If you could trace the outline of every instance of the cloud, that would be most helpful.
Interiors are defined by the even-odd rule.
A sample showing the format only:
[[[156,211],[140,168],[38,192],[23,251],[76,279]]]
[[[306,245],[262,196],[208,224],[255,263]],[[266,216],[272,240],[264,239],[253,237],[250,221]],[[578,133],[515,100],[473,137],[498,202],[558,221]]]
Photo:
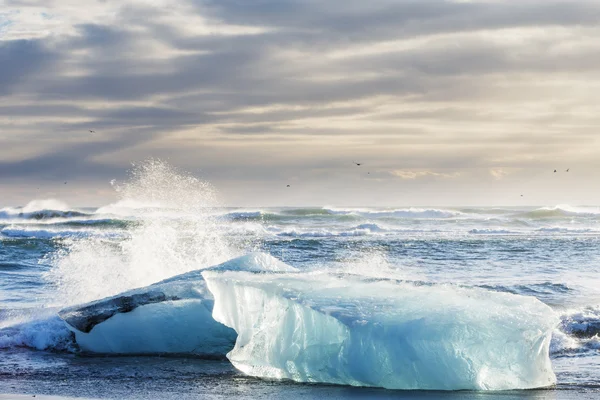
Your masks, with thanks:
[[[84,8],[73,0],[26,1],[9,0],[0,16],[0,176],[32,180],[65,175],[104,180],[140,157],[169,155],[173,163],[187,168],[209,170],[218,179],[245,181],[252,172],[261,180],[284,179],[281,174],[269,173],[274,169],[309,180],[314,178],[308,165],[318,165],[320,173],[336,175],[350,159],[365,160],[376,169],[403,180],[431,179],[437,182],[456,176],[451,171],[473,168],[501,180],[508,170],[534,166],[545,168],[563,156],[566,163],[583,162],[591,168],[597,166],[598,91],[593,88],[600,78],[599,2],[580,0],[570,2],[549,0],[495,1],[391,0],[330,2],[290,0],[261,0],[248,3],[231,0],[188,0],[175,4],[161,0],[141,0],[94,2]],[[97,130],[99,136],[89,137],[87,129]]]
[[[422,171],[400,170],[394,170],[389,172],[392,176],[407,180],[414,180],[422,178],[426,178],[430,177],[437,178],[455,178],[461,175],[459,172],[449,173],[442,173],[430,171]]]
[[[42,41],[38,40],[12,40],[10,41],[0,41],[0,94],[5,95],[13,93],[25,83],[34,75],[44,69],[51,69],[54,62],[56,61],[57,55],[48,50]]]
[[[497,169],[490,169],[489,172],[495,179],[499,180],[504,178],[508,173],[507,171],[499,168],[495,168]]]

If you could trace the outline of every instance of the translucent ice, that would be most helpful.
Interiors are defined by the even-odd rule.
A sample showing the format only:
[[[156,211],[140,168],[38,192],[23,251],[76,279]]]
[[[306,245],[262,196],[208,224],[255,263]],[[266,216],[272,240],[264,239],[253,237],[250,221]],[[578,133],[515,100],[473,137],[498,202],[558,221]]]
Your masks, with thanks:
[[[166,353],[189,354],[213,357],[223,357],[233,346],[236,336],[235,331],[212,319],[213,298],[207,287],[199,269],[163,281],[143,288],[136,289],[108,298],[60,310],[59,315],[75,335],[77,344],[84,351],[98,353],[133,354],[157,354]],[[268,255],[260,253],[253,253],[210,268],[219,271],[225,270],[262,272],[267,271],[293,271],[293,268]]]
[[[264,274],[224,271],[207,271],[203,274],[215,299],[213,318],[238,332],[235,348],[226,355],[236,367],[247,374],[259,377],[399,389],[476,390],[494,390],[534,388],[553,385],[556,381],[549,358],[549,347],[552,331],[559,321],[552,310],[535,298],[448,285],[418,285],[386,279],[372,279],[351,275],[305,274],[292,273]]]

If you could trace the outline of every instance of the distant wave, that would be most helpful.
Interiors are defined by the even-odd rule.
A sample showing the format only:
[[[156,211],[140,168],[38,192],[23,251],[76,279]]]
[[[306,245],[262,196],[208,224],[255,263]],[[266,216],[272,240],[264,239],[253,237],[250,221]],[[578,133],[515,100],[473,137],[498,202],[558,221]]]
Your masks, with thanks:
[[[123,237],[123,234],[115,232],[94,230],[90,229],[69,230],[53,229],[18,228],[14,227],[6,227],[0,230],[0,234],[7,237],[22,238],[50,239],[64,237],[84,238],[89,237],[97,237],[101,238],[114,237]]]
[[[295,209],[293,210],[269,209],[267,210],[242,210],[230,211],[223,214],[220,217],[230,221],[255,221],[266,222],[289,221],[314,217],[317,218],[329,218],[333,221],[349,221],[361,219],[361,216],[352,214],[339,214],[323,210],[319,212],[315,211],[315,209]]]
[[[464,215],[460,211],[433,209],[409,208],[403,209],[381,210],[377,209],[343,208],[325,208],[323,209],[333,214],[338,214],[345,215],[352,214],[371,217],[383,217],[406,218],[450,218]]]
[[[462,208],[458,210],[464,214],[488,215],[500,216],[504,215],[515,214],[515,208],[510,208],[488,207],[476,208]]]
[[[312,238],[335,237],[339,237],[362,236],[369,235],[371,232],[367,230],[361,230],[339,231],[320,230],[316,231],[300,231],[292,229],[293,230],[287,230],[276,233],[277,236],[284,237],[294,237],[301,238],[308,237]]]
[[[374,223],[365,223],[347,229],[331,230],[327,229],[309,230],[297,229],[299,228],[284,229],[274,226],[269,226],[266,231],[280,237],[313,238],[329,238],[342,237],[365,236],[377,236],[399,234],[414,234],[439,232],[439,230],[416,229],[402,228],[384,228]]]
[[[47,209],[28,212],[24,212],[21,208],[3,208],[0,212],[0,220],[22,219],[39,220],[45,219],[66,218],[90,216],[91,214],[79,211],[71,210],[68,211]]]
[[[53,218],[64,218],[88,216],[92,214],[80,210],[76,210],[71,208],[66,204],[60,201],[53,199],[46,199],[44,200],[34,200],[22,207],[7,207],[0,209],[0,220],[21,219],[35,219],[37,220]]]
[[[371,232],[386,232],[389,230],[383,228],[376,224],[370,223],[365,223],[367,224],[362,224],[357,226],[352,229],[357,230],[367,230]]]
[[[503,234],[515,234],[518,232],[502,229],[493,229],[485,228],[483,229],[473,229],[469,230],[470,235],[471,234],[488,235],[498,234],[502,235]]]
[[[519,216],[534,219],[552,218],[571,217],[577,216],[580,217],[600,217],[600,209],[596,207],[574,207],[566,205],[560,205],[553,207],[543,207],[531,211],[520,213]]]
[[[281,210],[281,214],[285,215],[294,216],[323,216],[332,215],[331,211],[325,208],[296,208],[292,209],[285,209]]]
[[[261,211],[236,211],[232,212],[229,212],[223,215],[227,219],[236,221],[239,220],[256,220],[260,219],[264,217],[269,214],[264,213]]]
[[[572,228],[556,227],[547,227],[545,228],[541,228],[537,229],[538,232],[551,233],[596,233],[600,231],[595,230],[588,228],[576,229]]]

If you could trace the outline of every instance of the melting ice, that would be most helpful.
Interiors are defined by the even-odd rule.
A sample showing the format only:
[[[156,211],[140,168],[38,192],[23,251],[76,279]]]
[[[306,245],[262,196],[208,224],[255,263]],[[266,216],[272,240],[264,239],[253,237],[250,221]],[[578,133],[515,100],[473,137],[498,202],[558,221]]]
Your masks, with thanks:
[[[71,307],[60,312],[83,350],[101,353],[181,353],[208,356],[227,356],[234,366],[247,374],[257,377],[401,389],[457,390],[462,389],[495,390],[552,386],[556,380],[549,360],[549,346],[552,333],[559,321],[553,311],[536,298],[449,285],[419,285],[395,280],[366,278],[356,275],[300,272],[266,254],[254,253],[207,269],[194,271],[139,289],[81,306]]]
[[[58,313],[76,337],[77,344],[85,352],[112,354],[188,354],[207,357],[223,357],[233,346],[236,336],[235,331],[212,319],[213,298],[208,289],[199,269],[157,283],[146,287],[133,290],[101,300],[64,309]],[[216,270],[273,271],[293,271],[293,268],[266,254],[255,253],[236,258],[211,268]]]
[[[244,272],[227,272],[205,271],[204,276],[215,299],[213,318],[235,329],[238,335],[235,347],[227,356],[234,365],[247,374],[264,378],[289,379],[301,382],[317,382],[402,389],[458,390],[463,389],[488,390],[522,389],[550,386],[556,382],[549,358],[549,347],[552,331],[559,322],[553,311],[535,298],[446,285],[422,286],[390,280],[374,280],[361,277],[318,274],[297,274],[257,275]]]

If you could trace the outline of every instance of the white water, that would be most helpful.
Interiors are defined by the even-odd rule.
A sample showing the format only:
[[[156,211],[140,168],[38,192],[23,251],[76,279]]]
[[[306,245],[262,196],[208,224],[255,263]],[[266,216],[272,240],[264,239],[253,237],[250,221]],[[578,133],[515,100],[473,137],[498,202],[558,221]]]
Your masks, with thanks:
[[[136,224],[128,230],[127,240],[111,241],[96,237],[86,238],[67,238],[62,250],[52,255],[51,262],[54,266],[45,277],[53,284],[53,303],[60,305],[76,304],[108,296],[134,288],[147,285],[175,275],[225,261],[239,254],[224,238],[221,223],[214,215],[213,209],[219,205],[215,192],[210,184],[178,171],[161,161],[152,160],[135,167],[129,181],[114,186],[122,199],[117,203],[98,210],[99,214],[118,213],[135,218]]]

